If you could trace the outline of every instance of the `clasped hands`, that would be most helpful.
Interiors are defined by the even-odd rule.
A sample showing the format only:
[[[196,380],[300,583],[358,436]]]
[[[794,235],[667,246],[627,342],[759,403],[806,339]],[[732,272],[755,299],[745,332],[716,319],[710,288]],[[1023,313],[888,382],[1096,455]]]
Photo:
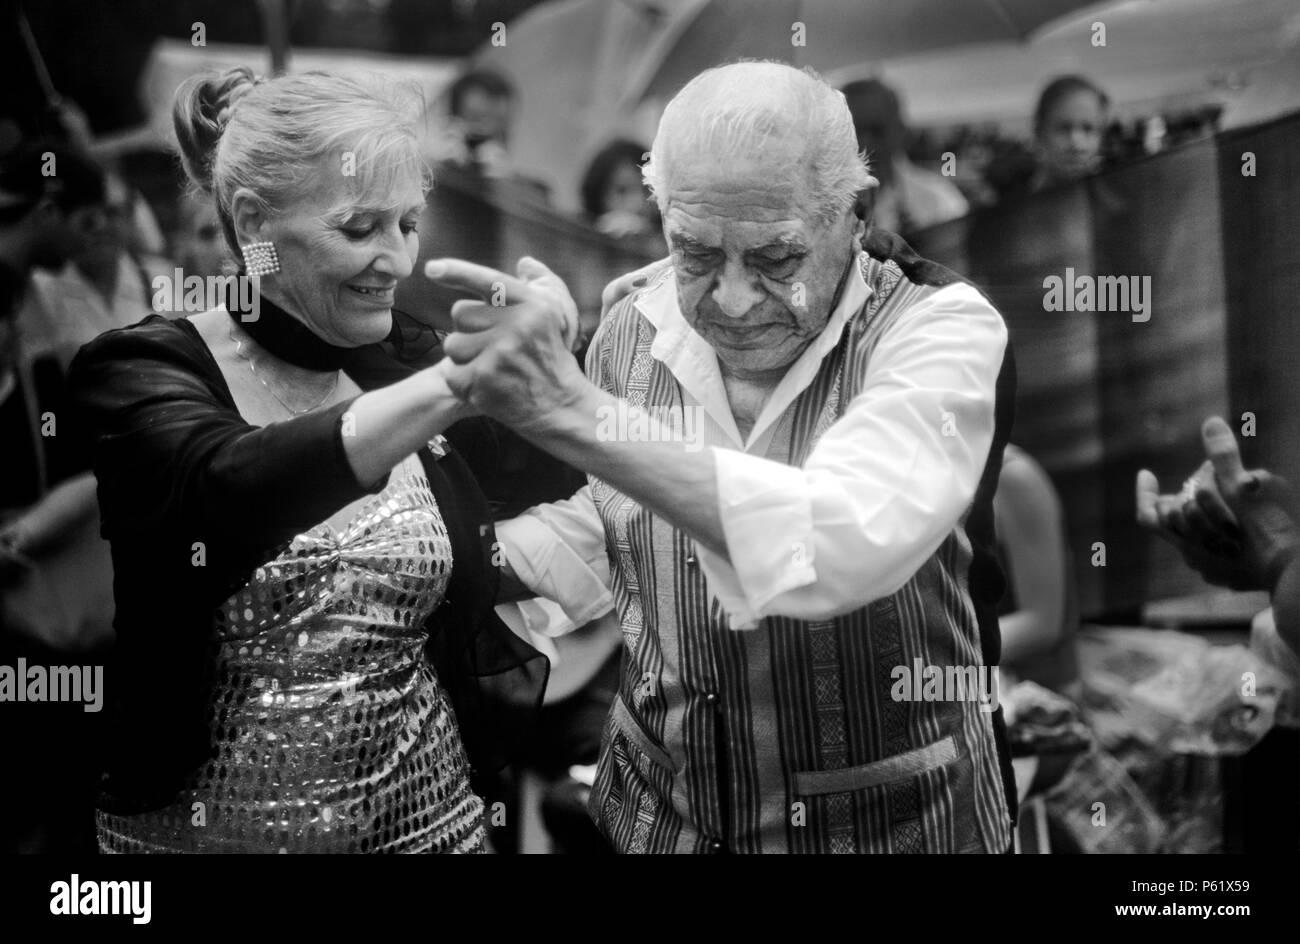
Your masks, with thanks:
[[[543,434],[547,423],[580,406],[583,397],[594,390],[573,355],[580,333],[578,310],[564,282],[540,261],[524,256],[514,277],[492,268],[454,259],[433,260],[425,265],[424,276],[446,287],[477,297],[458,301],[450,309],[456,330],[442,344],[449,363],[442,370],[451,392],[472,411],[497,419],[524,435]]]
[[[1138,473],[1136,484],[1137,519],[1140,525],[1170,541],[1181,552],[1186,563],[1210,583],[1238,590],[1272,590],[1276,579],[1291,558],[1300,552],[1300,514],[1295,493],[1284,479],[1263,470],[1247,471],[1243,465],[1238,445],[1231,429],[1220,417],[1212,417],[1203,424],[1202,437],[1207,459],[1178,494],[1160,494],[1156,476],[1145,468]]]

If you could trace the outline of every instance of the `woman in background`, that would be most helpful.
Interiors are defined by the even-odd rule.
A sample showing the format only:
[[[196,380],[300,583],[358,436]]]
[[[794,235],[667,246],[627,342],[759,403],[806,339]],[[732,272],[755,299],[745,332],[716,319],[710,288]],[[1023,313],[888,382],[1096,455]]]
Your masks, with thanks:
[[[1106,133],[1109,122],[1109,98],[1098,86],[1083,76],[1065,74],[1050,81],[1040,94],[1034,112],[1032,146],[1012,145],[992,159],[984,174],[986,182],[1001,199],[1019,198],[1100,172],[1106,164]]]
[[[584,211],[588,219],[599,231],[615,238],[656,238],[662,226],[657,208],[642,179],[641,165],[649,148],[631,141],[619,139],[607,145],[593,158],[584,175],[581,188]],[[664,248],[660,242],[652,251],[660,252]]]
[[[1031,183],[1031,190],[1037,191],[1054,185],[1088,176],[1099,171],[1104,164],[1103,143],[1109,119],[1109,98],[1097,85],[1082,76],[1068,75],[1056,78],[1047,85],[1040,95],[1034,114],[1035,149],[1038,160],[1038,167]]]

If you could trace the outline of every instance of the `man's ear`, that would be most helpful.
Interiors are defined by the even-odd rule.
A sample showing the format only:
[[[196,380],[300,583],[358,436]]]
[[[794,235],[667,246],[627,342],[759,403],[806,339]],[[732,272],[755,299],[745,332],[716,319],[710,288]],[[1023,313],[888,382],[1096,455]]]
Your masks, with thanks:
[[[231,222],[238,242],[242,246],[266,239],[266,231],[269,221],[269,215],[266,207],[262,200],[248,188],[238,188],[231,197]]]
[[[868,223],[863,217],[863,211],[859,203],[855,203],[853,211],[854,218],[852,228],[852,236],[853,240],[856,245],[861,245],[868,229]]]

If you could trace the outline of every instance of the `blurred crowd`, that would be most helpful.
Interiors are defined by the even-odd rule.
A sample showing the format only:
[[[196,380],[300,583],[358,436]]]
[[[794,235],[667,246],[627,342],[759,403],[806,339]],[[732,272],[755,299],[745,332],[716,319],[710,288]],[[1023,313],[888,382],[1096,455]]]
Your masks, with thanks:
[[[1213,108],[1122,122],[1111,115],[1107,92],[1088,77],[1066,74],[1043,87],[1032,116],[1032,138],[1023,141],[991,127],[959,126],[943,130],[908,128],[903,96],[879,79],[859,80],[843,87],[862,147],[880,184],[872,208],[877,226],[906,235],[985,207],[1075,180],[1214,133],[1219,113]],[[88,124],[72,103],[65,103],[59,124],[66,131],[44,143],[68,149],[103,178],[103,193],[71,222],[81,243],[55,269],[36,267],[22,320],[30,344],[56,348],[83,342],[102,330],[138,319],[139,300],[150,301],[152,277],[180,267],[187,274],[206,276],[235,270],[225,253],[214,209],[177,187],[175,201],[147,200],[142,190],[159,191],[156,182],[132,179],[136,166],[128,160],[90,158],[101,151],[89,137]],[[462,170],[484,181],[512,181],[545,205],[549,188],[520,169],[511,153],[510,129],[516,118],[517,94],[507,77],[480,68],[459,76],[445,93],[446,111],[428,147],[434,165]],[[589,157],[576,178],[582,205],[582,222],[613,240],[626,240],[657,256],[663,250],[658,212],[640,176],[649,143],[616,136]],[[0,152],[14,153],[22,141],[22,130],[7,122],[0,136]],[[82,301],[91,307],[92,318],[68,316]]]
[[[876,224],[904,235],[962,216],[971,211],[1070,182],[1216,133],[1220,110],[1214,106],[1124,120],[1113,116],[1109,96],[1098,83],[1082,75],[1062,75],[1049,80],[1040,91],[1030,122],[1033,134],[1028,139],[1012,136],[994,126],[960,125],[941,130],[909,128],[902,94],[877,78],[850,82],[842,88],[854,117],[859,143],[880,182],[874,209]],[[474,169],[486,178],[528,181],[545,200],[547,187],[519,172],[510,156],[509,134],[517,96],[508,78],[489,70],[475,70],[460,77],[448,92],[448,116],[435,150],[435,158]],[[656,209],[641,181],[640,167],[649,149],[648,142],[616,138],[607,142],[587,163],[579,181],[584,219],[600,232],[617,239],[655,238],[659,228]]]

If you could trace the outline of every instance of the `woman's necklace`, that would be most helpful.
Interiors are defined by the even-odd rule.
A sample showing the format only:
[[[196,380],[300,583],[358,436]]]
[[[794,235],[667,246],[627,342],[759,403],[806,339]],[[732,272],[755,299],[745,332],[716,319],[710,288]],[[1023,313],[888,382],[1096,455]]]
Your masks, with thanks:
[[[234,335],[233,324],[230,336],[236,347],[238,355],[248,363],[251,372],[283,408],[293,416],[303,415],[321,407],[337,390],[339,378],[339,372],[335,371],[332,385],[329,391],[317,403],[302,409],[295,409],[285,402],[275,391],[263,376],[257,372],[253,359],[244,352],[241,341]]]

